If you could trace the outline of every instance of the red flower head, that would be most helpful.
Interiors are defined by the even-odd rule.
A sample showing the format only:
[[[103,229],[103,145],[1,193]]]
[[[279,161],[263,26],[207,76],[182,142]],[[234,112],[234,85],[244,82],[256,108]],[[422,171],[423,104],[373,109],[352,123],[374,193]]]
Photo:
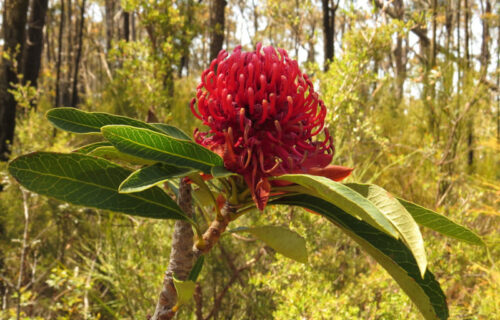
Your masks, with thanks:
[[[226,169],[242,175],[251,189],[253,198],[260,210],[264,208],[269,196],[271,185],[266,177],[281,175],[287,173],[305,173],[326,175],[338,181],[350,174],[350,169],[334,166],[328,166],[332,160],[334,149],[328,130],[324,126],[326,111],[323,101],[319,99],[308,76],[300,71],[297,61],[290,59],[286,51],[280,48],[264,47],[259,43],[254,52],[242,52],[238,46],[230,56],[224,49],[202,74],[196,97],[191,102],[192,113],[210,127],[209,132],[199,132],[197,128],[194,135],[196,142],[219,154],[224,160]],[[324,139],[312,139],[323,131]]]

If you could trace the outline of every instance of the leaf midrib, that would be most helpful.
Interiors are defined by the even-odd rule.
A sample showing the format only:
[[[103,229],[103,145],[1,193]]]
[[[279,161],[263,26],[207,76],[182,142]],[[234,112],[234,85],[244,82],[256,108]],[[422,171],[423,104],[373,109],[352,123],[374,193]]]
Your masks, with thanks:
[[[67,177],[63,177],[48,173],[34,170],[30,169],[23,169],[17,168],[17,170],[21,171],[25,171],[29,172],[43,176],[47,176],[57,178],[62,180],[66,180],[71,181],[76,183],[80,183],[88,185],[115,192],[119,195],[122,195],[118,191],[112,188],[101,185],[96,184],[89,182]],[[159,205],[162,207],[172,210],[179,213],[182,217],[183,216],[185,215],[183,213],[178,211],[171,207],[169,207],[162,203],[154,202],[146,198],[135,196],[131,193],[129,194],[123,194],[124,196],[128,196],[132,198],[139,199],[146,202],[157,205]]]

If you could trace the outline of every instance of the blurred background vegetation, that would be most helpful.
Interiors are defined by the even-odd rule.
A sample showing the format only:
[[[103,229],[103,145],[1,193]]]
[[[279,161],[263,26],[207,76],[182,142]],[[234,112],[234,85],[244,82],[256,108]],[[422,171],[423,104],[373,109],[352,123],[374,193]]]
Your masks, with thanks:
[[[230,51],[238,44],[251,51],[257,42],[286,48],[312,78],[328,108],[328,127],[335,137],[335,163],[356,168],[350,181],[377,183],[397,195],[435,209],[478,232],[485,239],[487,249],[463,244],[423,229],[430,266],[447,294],[452,319],[500,319],[500,274],[497,261],[500,255],[500,114],[499,81],[500,3],[494,0],[342,1],[320,0],[6,0],[0,3],[2,12],[0,46],[0,319],[145,319],[152,314],[167,262],[173,224],[75,207],[22,190],[6,172],[7,161],[23,153],[39,150],[68,151],[94,140],[94,136],[77,137],[51,128],[43,116],[52,107],[64,106],[115,113],[144,119],[154,117],[190,132],[200,124],[190,113],[188,103],[194,95],[200,74],[222,47]],[[268,207],[264,213],[255,213],[236,223],[286,225],[306,237],[310,257],[307,266],[287,259],[250,238],[225,236],[208,257],[192,305],[181,310],[178,319],[421,319],[416,309],[385,271],[322,218],[294,208]]]

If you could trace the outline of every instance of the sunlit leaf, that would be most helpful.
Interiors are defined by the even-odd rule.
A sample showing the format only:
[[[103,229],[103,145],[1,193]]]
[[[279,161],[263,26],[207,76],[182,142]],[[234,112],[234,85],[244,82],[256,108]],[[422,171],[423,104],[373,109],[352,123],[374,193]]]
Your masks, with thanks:
[[[480,245],[485,245],[482,239],[477,234],[463,226],[460,225],[452,221],[446,217],[440,214],[411,202],[398,198],[399,201],[413,217],[415,221],[419,224],[442,234],[471,244]]]
[[[346,212],[363,220],[378,229],[396,238],[399,238],[399,234],[387,217],[370,201],[355,191],[343,184],[334,181],[324,177],[304,174],[285,174],[274,179],[289,181],[305,187],[310,190],[310,194],[317,196],[337,206]]]
[[[423,278],[412,253],[403,241],[395,239],[367,223],[357,219],[331,203],[319,198],[309,195],[296,195],[292,196],[285,196],[271,202],[275,204],[296,205],[312,210],[326,218],[338,227],[355,241],[383,267],[394,279],[412,300],[426,319],[447,319],[449,315],[445,296],[439,284],[432,273],[427,269]]]
[[[101,146],[86,154],[99,157],[112,161],[118,161],[118,162],[122,161],[127,162],[134,165],[151,165],[157,162],[148,160],[138,157],[120,152],[115,147],[111,146]]]
[[[206,173],[210,173],[211,167],[216,166],[222,166],[223,162],[221,157],[209,150],[199,145],[194,142],[170,137],[160,133],[146,129],[122,125],[105,126],[102,129],[103,136],[116,147],[119,151],[145,159],[163,162],[170,165],[201,170]]]
[[[348,183],[347,186],[356,191],[369,200],[391,221],[400,234],[402,239],[407,245],[412,252],[418,264],[420,270],[423,275],[427,267],[427,260],[424,247],[424,242],[418,226],[410,213],[405,208],[392,194],[380,187],[375,185]]]
[[[193,296],[196,284],[194,281],[190,280],[183,281],[178,279],[174,276],[173,279],[174,285],[177,292],[177,296],[178,300],[176,304],[181,305],[189,302]]]
[[[308,256],[305,239],[295,232],[284,227],[278,226],[261,226],[259,227],[241,227],[233,230],[230,232],[248,232],[281,254],[296,261],[303,263],[307,263],[308,260]]]

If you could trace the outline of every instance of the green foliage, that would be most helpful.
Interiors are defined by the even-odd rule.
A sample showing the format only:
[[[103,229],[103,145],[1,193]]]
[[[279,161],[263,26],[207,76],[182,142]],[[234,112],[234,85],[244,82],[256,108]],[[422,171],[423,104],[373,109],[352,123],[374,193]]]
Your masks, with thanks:
[[[398,199],[398,200],[414,218],[417,223],[450,237],[472,244],[481,245],[485,245],[482,239],[476,234],[470,230],[450,220],[446,217],[426,208],[420,206],[402,199]]]
[[[374,227],[396,238],[399,238],[399,234],[391,223],[380,209],[376,207],[373,203],[365,198],[357,192],[348,187],[343,184],[333,181],[328,178],[308,175],[292,174],[287,174],[275,179],[292,182],[300,185],[308,189],[304,193],[311,192],[321,198],[335,204],[347,212],[367,222]]]
[[[184,177],[194,170],[187,168],[182,168],[169,165],[164,163],[160,164],[156,164],[139,169],[135,171],[131,174],[119,185],[119,193],[130,193],[142,191],[150,188],[163,182],[165,182],[170,179]]]
[[[447,297],[451,318],[497,319],[499,314],[498,293],[499,222],[498,149],[494,122],[496,111],[486,90],[475,79],[479,76],[471,71],[457,89],[457,63],[442,57],[425,78],[421,60],[410,60],[402,99],[395,94],[395,77],[387,66],[397,32],[405,36],[413,25],[399,22],[363,21],[370,13],[353,10],[338,15],[339,22],[349,27],[337,31],[342,34],[341,49],[325,74],[313,68],[331,117],[328,125],[336,141],[336,162],[354,166],[353,180],[379,184],[394,194],[435,209],[439,214],[409,202],[400,200],[423,230],[429,262]],[[272,225],[285,227],[305,238],[309,254],[308,264],[296,263],[282,256],[261,241],[228,235],[220,240],[230,260],[217,248],[209,255],[199,276],[204,300],[203,314],[211,312],[213,297],[227,290],[216,314],[217,318],[253,319],[421,319],[418,310],[382,267],[360,250],[358,245],[321,216],[308,214],[297,208],[270,206],[263,215],[249,211],[237,221],[243,225]],[[21,285],[21,319],[143,319],[151,314],[168,260],[172,223],[80,208],[30,193],[28,204],[30,209],[25,275]],[[203,48],[207,39],[202,38],[198,47],[187,45],[198,30],[186,15],[188,2],[126,0],[122,3],[125,10],[134,11],[142,27],[146,26],[154,31],[147,39],[114,42],[101,71],[107,75],[105,81],[95,81],[91,71],[83,76],[91,78],[92,90],[86,89],[82,110],[110,112],[145,119],[147,110],[154,110],[160,119],[191,132],[200,122],[191,117],[188,104],[194,93],[199,72],[191,67],[192,76],[176,78],[181,56],[191,47],[192,65],[204,66]],[[48,59],[37,92],[31,87],[18,87],[14,92],[20,106],[12,157],[35,151],[68,152],[76,148],[85,155],[99,147],[111,147],[97,135],[73,136],[63,132],[55,132],[43,118],[43,112],[53,107],[53,62]],[[14,290],[20,268],[19,259],[22,250],[23,212],[22,194],[4,164],[0,164],[0,182],[4,190],[0,195],[0,295],[7,286],[7,308],[0,311],[0,318],[15,319],[17,295]],[[283,44],[293,55],[294,40],[307,41],[316,39],[311,28],[320,22],[309,2],[300,3],[301,12],[295,12],[294,3],[269,3],[265,10],[257,10],[257,15],[272,12],[269,27],[254,38]],[[466,164],[467,123],[472,123],[476,132],[475,165],[471,170]],[[203,23],[202,4],[191,7],[196,24]],[[443,199],[435,199],[444,180],[453,186]],[[195,318],[192,304],[181,309],[179,318]],[[232,262],[236,267],[252,265],[239,273],[231,286],[227,282],[233,275]],[[231,176],[220,167],[211,167],[210,172],[221,179]],[[175,136],[170,126],[151,124],[160,133]],[[423,86],[436,84],[436,94],[419,95]],[[141,166],[114,158],[119,164],[140,172]],[[463,110],[470,100],[478,100],[473,106],[473,116]],[[223,191],[224,187],[212,181],[206,184],[213,190]],[[198,211],[196,223],[205,228],[203,213]],[[420,280],[419,271],[414,261],[411,275]],[[237,42],[228,30],[228,44]],[[430,105],[441,113],[430,116]],[[202,189],[193,184],[194,195]],[[465,242],[448,239],[434,231]],[[190,139],[179,132],[178,139]],[[431,125],[432,119],[440,119],[439,123]],[[29,108],[34,101],[38,110]],[[417,18],[425,23],[425,14]],[[477,230],[476,234],[461,225]],[[278,10],[281,4],[286,15]],[[457,129],[450,134],[456,121]]]
[[[308,259],[308,255],[306,246],[305,239],[296,233],[286,228],[278,226],[262,226],[258,227],[241,227],[230,232],[247,232],[251,234],[268,245],[279,253],[298,262],[307,263]]]
[[[68,154],[39,152],[18,157],[9,164],[9,171],[21,185],[32,191],[74,204],[119,212],[134,215],[164,219],[188,219],[199,235],[201,228],[195,221],[185,215],[168,194],[153,184],[188,173],[189,179],[200,187],[193,192],[201,210],[210,204],[219,212],[215,194],[194,170],[211,173],[212,169],[224,165],[221,157],[188,139],[169,136],[169,131],[178,136],[180,131],[167,127],[161,129],[139,121],[100,113],[87,113],[66,108],[51,110],[47,115],[52,122],[66,130],[82,133],[98,132],[119,151],[112,154],[119,160],[134,163],[129,157],[157,161],[164,165],[147,167],[130,176],[130,171],[116,164],[92,155],[103,156],[98,150],[115,148],[108,146],[101,146],[94,149],[88,155],[78,152]],[[373,185],[341,184],[326,178],[302,174],[288,174],[273,178],[296,184],[291,186],[277,187],[276,191],[286,193],[278,196],[274,203],[297,205],[314,210],[325,216],[359,244],[385,268],[415,303],[426,319],[447,319],[448,311],[446,301],[438,282],[426,267],[427,262],[419,229],[412,217],[398,200],[381,188]],[[280,253],[303,263],[307,262],[307,254],[304,239],[290,230],[279,227],[268,226],[240,229],[250,233]],[[238,186],[240,177],[223,173],[216,175],[224,187],[225,198],[237,205],[238,193],[249,194]],[[193,280],[181,281],[174,279],[178,294],[178,306],[187,303],[194,294],[195,284]],[[121,192],[121,186],[132,182],[132,188]],[[235,216],[241,215],[249,210],[244,206]],[[203,218],[210,221],[205,211]]]
[[[206,173],[210,173],[210,168],[214,166],[219,166],[223,165],[222,159],[218,155],[199,145],[194,142],[165,135],[146,129],[136,128],[128,126],[112,125],[106,126],[101,129],[103,136],[120,151],[131,155],[149,160],[158,161],[177,166],[191,168],[201,170]]]
[[[419,271],[419,266],[412,253],[403,242],[392,238],[366,223],[358,220],[334,205],[320,199],[303,195],[284,197],[274,203],[298,205],[313,210],[326,217],[355,241],[386,269],[417,306],[422,314],[427,319],[448,319],[448,311],[446,298],[433,274],[428,270],[423,274]]]

